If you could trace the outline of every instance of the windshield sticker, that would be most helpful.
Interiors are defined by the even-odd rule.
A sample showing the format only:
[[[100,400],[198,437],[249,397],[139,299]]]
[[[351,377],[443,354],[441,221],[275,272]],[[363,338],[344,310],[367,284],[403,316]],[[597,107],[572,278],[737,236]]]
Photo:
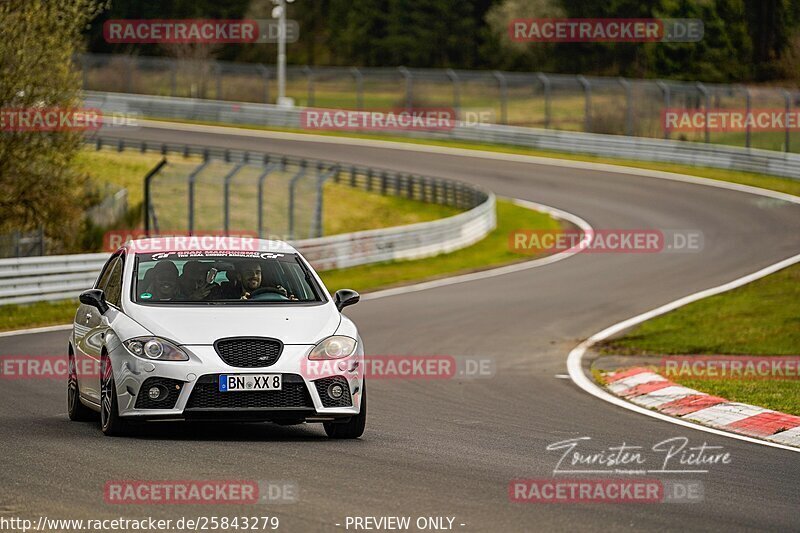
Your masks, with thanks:
[[[279,259],[284,258],[287,254],[279,253],[252,251],[226,250],[190,250],[192,251],[165,252],[150,254],[141,254],[146,257],[150,257],[151,260],[156,261],[167,259],[174,260],[189,259],[212,258],[216,259],[225,258],[241,258],[264,259]]]
[[[151,293],[145,292],[143,293],[141,293],[140,298],[143,299],[148,299],[152,298],[153,295]]]

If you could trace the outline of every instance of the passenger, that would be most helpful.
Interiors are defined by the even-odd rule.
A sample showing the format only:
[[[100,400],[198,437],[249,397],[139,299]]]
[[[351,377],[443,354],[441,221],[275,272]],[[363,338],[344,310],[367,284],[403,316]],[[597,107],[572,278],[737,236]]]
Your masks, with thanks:
[[[179,299],[191,301],[201,301],[207,299],[210,295],[213,299],[219,295],[219,285],[213,282],[209,283],[207,279],[211,267],[211,263],[205,263],[195,260],[190,260],[184,265],[182,274],[179,278]]]
[[[145,290],[140,296],[140,298],[147,299],[151,299],[155,301],[169,301],[176,297],[178,290],[178,268],[170,261],[160,261],[153,268],[146,273],[144,286]],[[146,296],[149,292],[150,296]]]

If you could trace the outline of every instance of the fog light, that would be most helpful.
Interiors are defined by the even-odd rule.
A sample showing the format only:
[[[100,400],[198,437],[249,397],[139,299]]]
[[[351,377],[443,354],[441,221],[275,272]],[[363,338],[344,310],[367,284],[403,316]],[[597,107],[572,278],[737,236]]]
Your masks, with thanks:
[[[337,399],[341,398],[344,392],[343,388],[340,384],[336,383],[329,386],[328,391],[328,395],[332,398]]]
[[[159,387],[157,386],[153,386],[155,387],[150,388],[148,392],[148,395],[151,400],[157,400],[159,399],[161,395],[161,391]]]

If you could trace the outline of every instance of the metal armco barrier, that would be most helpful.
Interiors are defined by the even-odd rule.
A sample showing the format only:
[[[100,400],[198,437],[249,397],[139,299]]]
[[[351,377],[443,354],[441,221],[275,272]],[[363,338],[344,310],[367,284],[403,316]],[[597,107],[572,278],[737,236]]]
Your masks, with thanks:
[[[393,228],[379,229],[292,242],[317,270],[328,270],[398,259],[416,259],[453,251],[471,245],[483,238],[496,227],[495,198],[493,194],[484,195],[484,201],[469,211],[444,219]],[[0,305],[76,298],[81,291],[91,287],[110,253],[70,255],[7,259],[0,260]]]
[[[230,162],[292,163],[325,170],[318,182],[318,188],[329,179],[378,194],[393,194],[411,199],[454,206],[467,210],[451,217],[423,223],[301,240],[291,242],[318,270],[328,270],[398,259],[415,259],[453,251],[470,245],[482,239],[496,227],[495,198],[493,194],[457,181],[403,174],[381,169],[301,159],[278,155],[218,149],[202,146],[147,144],[115,139],[110,140],[99,138],[86,140],[97,146],[110,145],[118,149],[156,150],[163,154],[200,155],[206,160],[218,159]],[[0,259],[0,305],[76,298],[79,292],[91,287],[109,253]],[[318,203],[316,212],[321,213],[322,204]],[[317,190],[317,203],[323,198]],[[321,228],[321,217],[314,224]],[[151,174],[163,165],[163,161]]]
[[[577,153],[650,161],[658,161],[760,173],[796,179],[800,179],[800,154],[662,139],[573,132],[488,124],[466,125],[460,124],[448,131],[426,132],[396,130],[392,134],[514,145],[554,151]],[[117,110],[123,108],[153,118],[194,120],[232,124],[241,124],[300,128],[302,108],[286,108],[272,105],[110,93],[86,92],[87,104],[105,110]]]
[[[757,132],[747,128],[744,136],[713,130],[707,124],[690,133],[671,132],[664,126],[662,112],[673,107],[705,113],[738,109],[770,109],[793,113],[800,104],[800,92],[776,87],[705,83],[694,81],[643,79],[523,72],[382,67],[310,66],[288,65],[286,91],[301,107],[375,109],[388,104],[407,107],[450,106],[465,120],[487,113],[491,123],[549,129],[659,138],[674,138],[790,152],[798,146],[788,121],[775,132]],[[274,103],[275,70],[273,65],[124,55],[84,54],[75,58],[83,73],[83,89],[92,90],[261,103]]]
[[[109,255],[105,253],[88,254],[48,256],[29,258],[0,259],[0,304],[25,303],[43,301],[52,301],[73,298],[77,299],[78,293],[92,286]]]

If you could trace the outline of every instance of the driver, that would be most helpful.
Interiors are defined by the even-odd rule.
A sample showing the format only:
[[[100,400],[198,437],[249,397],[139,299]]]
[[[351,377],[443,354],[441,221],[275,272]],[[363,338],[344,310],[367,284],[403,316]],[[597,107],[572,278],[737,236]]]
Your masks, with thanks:
[[[288,298],[286,289],[279,285],[262,287],[262,268],[260,262],[253,260],[244,260],[236,263],[234,274],[234,281],[227,284],[223,284],[224,298],[229,299],[250,299],[253,292],[263,288],[267,289],[274,288],[276,292]]]

